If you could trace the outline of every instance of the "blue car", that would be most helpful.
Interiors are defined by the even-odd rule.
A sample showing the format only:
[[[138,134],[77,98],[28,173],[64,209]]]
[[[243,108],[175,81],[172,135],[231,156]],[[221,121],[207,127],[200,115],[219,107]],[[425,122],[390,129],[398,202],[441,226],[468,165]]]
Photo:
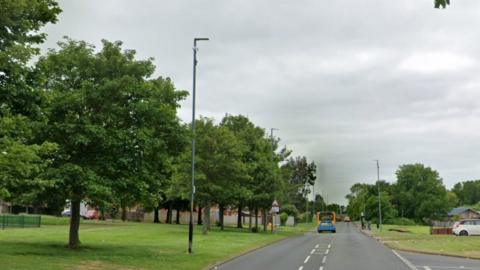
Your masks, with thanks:
[[[317,229],[318,233],[321,233],[325,231],[329,232],[336,233],[336,229],[334,225],[331,221],[322,221],[318,227]]]

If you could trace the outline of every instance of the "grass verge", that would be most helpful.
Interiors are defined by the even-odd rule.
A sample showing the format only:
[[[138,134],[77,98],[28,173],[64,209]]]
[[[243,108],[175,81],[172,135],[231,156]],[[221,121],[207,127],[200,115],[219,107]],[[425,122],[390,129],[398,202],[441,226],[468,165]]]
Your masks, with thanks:
[[[384,225],[381,233],[375,228],[371,228],[374,235],[388,246],[394,249],[445,255],[456,256],[480,259],[480,237],[476,236],[464,237],[459,237],[452,235],[430,235],[430,228],[427,226],[408,226]],[[404,230],[409,232],[403,232],[391,231],[391,229],[396,230]]]
[[[58,220],[48,217],[48,224],[59,224],[57,225],[44,225],[40,228],[18,229],[10,229],[0,230],[0,269],[45,270],[70,269],[77,270],[118,269],[122,270],[163,269],[202,269],[207,266],[233,256],[266,244],[313,229],[314,225],[308,225],[302,224],[292,228],[283,226],[276,234],[264,233],[249,233],[246,229],[226,228],[224,232],[213,226],[212,231],[207,235],[202,235],[200,226],[195,227],[194,242],[194,253],[190,255],[186,253],[188,237],[188,225],[177,225],[121,222],[117,221],[95,222],[88,221],[82,222],[80,231],[81,247],[77,250],[70,250],[66,248],[68,233],[68,227],[64,219]]]

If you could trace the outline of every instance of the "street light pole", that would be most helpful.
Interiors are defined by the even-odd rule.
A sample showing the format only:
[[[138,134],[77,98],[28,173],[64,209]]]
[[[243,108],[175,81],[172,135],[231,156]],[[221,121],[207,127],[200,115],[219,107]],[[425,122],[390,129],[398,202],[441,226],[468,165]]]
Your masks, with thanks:
[[[274,154],[275,156],[274,150],[274,146],[273,131],[278,130],[276,131],[280,130],[276,128],[271,128],[270,136],[272,147],[272,163],[274,160]],[[275,218],[275,214],[272,210],[271,216],[272,214],[272,220],[271,233],[275,232],[274,231]],[[276,198],[273,200],[276,201]]]
[[[191,189],[190,213],[189,218],[189,234],[188,253],[190,254],[192,253],[193,231],[193,218],[195,186],[195,118],[196,86],[196,67],[198,62],[196,57],[198,49],[197,46],[197,41],[208,41],[208,38],[194,38],[193,57],[193,77],[192,100],[192,157],[191,166],[192,170]]]
[[[379,167],[379,160],[375,160],[377,165],[377,180],[378,198],[378,205],[379,223],[379,229],[381,232],[382,228],[382,220],[381,205],[380,194],[380,190]]]

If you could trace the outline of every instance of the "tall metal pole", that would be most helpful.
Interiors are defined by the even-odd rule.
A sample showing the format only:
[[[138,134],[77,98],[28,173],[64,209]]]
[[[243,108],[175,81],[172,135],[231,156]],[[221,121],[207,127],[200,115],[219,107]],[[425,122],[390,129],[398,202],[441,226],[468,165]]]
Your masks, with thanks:
[[[274,146],[273,131],[276,130],[280,130],[276,128],[271,128],[270,139],[271,137],[272,149],[272,161],[274,161]],[[272,221],[271,232],[272,234],[275,230],[274,231],[275,221],[275,215],[276,213],[272,211]],[[276,202],[276,197],[275,200]]]
[[[380,191],[380,187],[379,170],[379,160],[376,160],[377,168],[377,180],[378,198],[378,205],[379,223],[379,229],[381,232],[382,228],[382,217],[381,208]]]
[[[191,169],[192,169],[191,190],[190,212],[189,217],[189,234],[188,253],[190,254],[192,253],[193,235],[193,217],[194,205],[195,183],[195,141],[196,143],[195,136],[195,113],[196,105],[195,107],[196,101],[196,67],[198,62],[196,57],[198,49],[197,48],[197,41],[204,40],[206,41],[210,39],[207,38],[194,38],[193,57],[193,76],[192,99],[192,159],[191,164],[192,162]]]

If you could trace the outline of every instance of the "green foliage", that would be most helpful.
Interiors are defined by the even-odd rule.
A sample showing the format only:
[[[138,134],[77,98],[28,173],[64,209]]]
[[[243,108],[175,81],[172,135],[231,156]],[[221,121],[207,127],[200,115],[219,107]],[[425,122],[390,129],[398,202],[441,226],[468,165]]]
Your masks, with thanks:
[[[315,182],[316,178],[316,166],[314,162],[308,162],[306,157],[300,157],[292,157],[287,159],[285,163],[281,166],[282,186],[282,195],[280,193],[281,203],[286,204],[294,204],[296,208],[302,211],[306,211],[307,196],[313,191],[311,189]]]
[[[296,205],[290,204],[285,204],[287,205],[283,205],[281,208],[282,213],[286,213],[288,216],[292,216],[296,219],[300,218],[299,217],[299,212],[295,206]]]
[[[20,0],[0,0],[0,132],[0,193],[0,197],[13,202],[26,205],[43,203],[46,197],[41,194],[52,186],[52,180],[46,173],[54,158],[57,149],[56,145],[45,141],[38,138],[38,132],[43,126],[43,116],[41,109],[43,98],[42,89],[34,87],[34,79],[28,62],[39,50],[34,46],[43,42],[47,35],[39,32],[40,28],[48,23],[54,23],[60,10],[56,2],[49,0],[36,0],[32,1]]]
[[[351,193],[345,197],[349,200],[347,211],[350,217],[355,220],[359,220],[361,212],[365,212],[367,219],[378,219],[378,188],[380,187],[381,194],[380,198],[382,207],[382,218],[386,221],[393,219],[399,215],[419,222],[426,222],[429,220],[444,217],[450,205],[455,204],[455,196],[448,194],[437,172],[421,164],[409,164],[400,166],[397,172],[397,182],[392,185],[383,181],[378,182],[374,185],[356,183],[351,188]]]
[[[289,216],[286,212],[282,212],[280,215],[280,218],[281,226],[285,226],[287,219],[288,221],[288,216]]]
[[[448,5],[450,5],[450,0],[434,0],[434,4],[435,8],[444,8]]]
[[[39,33],[40,28],[47,24],[56,22],[57,16],[61,11],[55,1],[49,0],[0,0],[0,43],[0,84],[0,117],[19,114],[38,117],[40,114],[39,106],[40,96],[38,89],[32,88],[30,78],[30,67],[27,65],[32,56],[37,54],[38,50],[35,45],[42,43],[47,36],[43,33]]]
[[[403,213],[403,216],[409,218],[416,220],[418,222],[425,222],[429,220],[443,217],[446,213],[448,209],[448,202],[447,193],[442,181],[437,172],[421,164],[410,164],[400,166],[396,173],[397,175],[397,181],[394,188],[395,190],[393,201],[397,206],[399,212]]]
[[[472,180],[468,181],[465,181],[455,184],[452,190],[452,191],[456,196],[458,199],[458,203],[454,206],[465,205],[473,205],[479,202],[480,202],[480,180]]]
[[[148,79],[154,71],[152,60],[135,60],[135,50],[122,50],[122,43],[103,41],[103,47],[99,52],[95,52],[95,47],[84,42],[67,39],[59,44],[60,50],[50,50],[48,54],[40,59],[36,67],[36,75],[40,85],[48,85],[46,93],[48,100],[47,114],[48,119],[44,136],[58,145],[60,154],[53,164],[55,168],[50,173],[56,180],[57,193],[73,201],[85,200],[106,210],[109,205],[122,210],[141,202],[147,205],[158,205],[160,190],[164,189],[168,178],[173,170],[173,165],[176,155],[183,151],[186,140],[185,130],[176,115],[179,101],[185,97],[186,92],[176,91],[170,80],[162,78]]]

